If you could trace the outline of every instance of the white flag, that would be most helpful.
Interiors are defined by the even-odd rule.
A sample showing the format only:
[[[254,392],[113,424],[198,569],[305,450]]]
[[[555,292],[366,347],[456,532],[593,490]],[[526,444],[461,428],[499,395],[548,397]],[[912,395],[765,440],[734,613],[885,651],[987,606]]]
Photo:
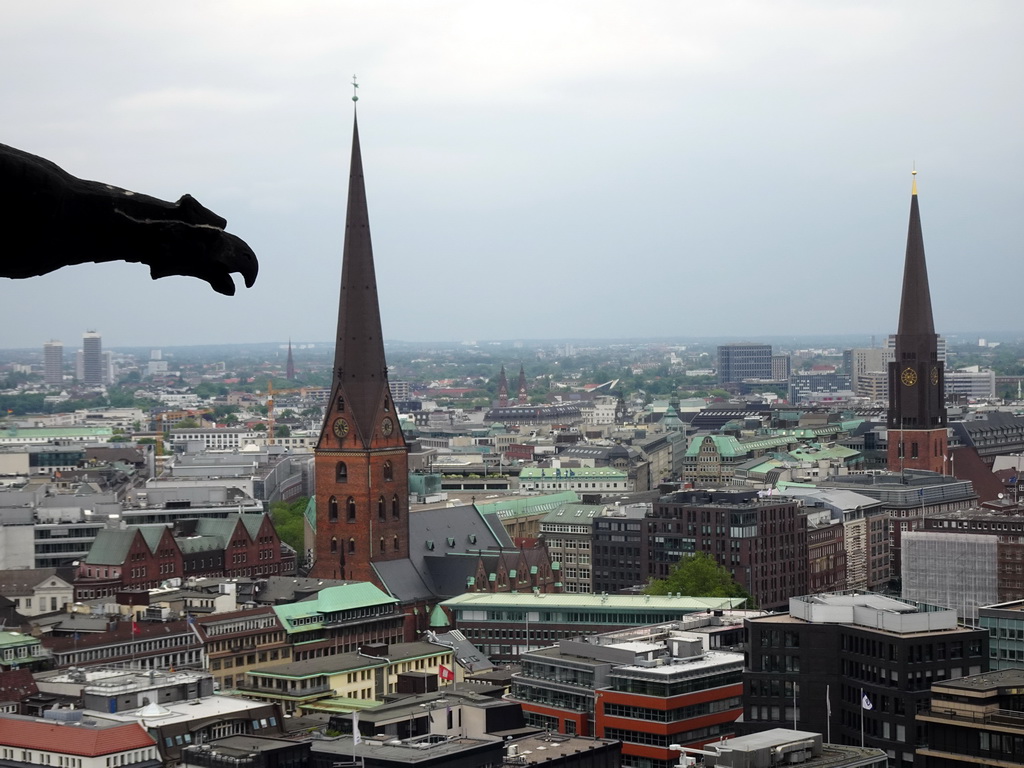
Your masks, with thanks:
[[[831,712],[830,691],[830,687],[828,684],[826,687],[826,703],[827,717],[831,717]]]
[[[361,743],[362,739],[359,730],[359,712],[352,712],[353,743],[357,745]]]
[[[862,694],[862,699],[861,703],[864,710],[871,710],[874,708],[872,703],[866,694]]]

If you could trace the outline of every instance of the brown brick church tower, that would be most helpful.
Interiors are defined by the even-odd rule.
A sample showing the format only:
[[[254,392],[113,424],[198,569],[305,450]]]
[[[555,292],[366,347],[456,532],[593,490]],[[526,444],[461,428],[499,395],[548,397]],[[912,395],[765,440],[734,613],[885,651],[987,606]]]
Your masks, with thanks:
[[[891,471],[906,469],[920,469],[943,473],[947,447],[947,416],[944,397],[944,370],[938,357],[920,218],[915,170],[898,331],[895,340],[895,360],[889,363],[888,466]]]
[[[408,451],[391,398],[383,343],[357,122],[354,126],[336,344],[331,395],[315,454],[316,531],[311,576],[380,582],[371,564],[375,562],[409,558],[408,498]]]

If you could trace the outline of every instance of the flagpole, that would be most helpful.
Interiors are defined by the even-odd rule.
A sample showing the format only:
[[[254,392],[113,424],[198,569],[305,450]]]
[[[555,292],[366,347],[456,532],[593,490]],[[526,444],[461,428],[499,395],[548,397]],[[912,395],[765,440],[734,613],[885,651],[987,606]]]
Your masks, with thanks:
[[[831,715],[830,692],[830,686],[826,685],[826,700],[827,722],[827,743],[831,744]]]
[[[864,736],[864,695],[863,688],[861,688],[860,691],[861,696],[859,704],[860,706],[860,728],[861,744],[861,748],[863,748],[865,739]]]

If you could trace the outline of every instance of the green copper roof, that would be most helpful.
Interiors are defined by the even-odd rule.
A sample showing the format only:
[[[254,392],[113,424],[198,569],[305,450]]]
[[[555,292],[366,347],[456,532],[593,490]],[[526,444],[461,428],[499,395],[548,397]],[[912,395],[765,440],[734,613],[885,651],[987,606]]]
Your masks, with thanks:
[[[715,434],[692,439],[687,447],[686,456],[693,457],[698,456],[701,445],[708,439],[713,441],[719,454],[723,457],[732,458],[746,455],[752,452],[764,452],[778,447],[787,445],[795,441],[795,437],[774,437],[758,438],[742,441],[730,435],[719,435]]]
[[[491,502],[482,502],[478,501],[474,504],[483,515],[496,515],[500,518],[505,518],[541,514],[554,510],[563,504],[579,502],[581,498],[573,491],[565,491],[556,493],[533,496],[521,496],[506,498]]]
[[[350,584],[338,585],[320,590],[316,602],[321,613],[329,613],[371,606],[389,604],[397,604],[397,600],[390,597],[372,583],[366,582],[358,582]]]
[[[536,480],[540,479],[555,480],[560,478],[564,480],[583,480],[592,478],[605,479],[627,479],[627,473],[610,467],[586,467],[567,469],[527,467],[521,470],[519,479]]]
[[[120,565],[124,563],[138,531],[134,528],[127,529],[101,529],[94,540],[85,559],[85,563],[89,565]]]
[[[439,603],[434,608],[431,613],[429,619],[429,626],[432,628],[446,628],[450,626],[450,622],[447,615]]]

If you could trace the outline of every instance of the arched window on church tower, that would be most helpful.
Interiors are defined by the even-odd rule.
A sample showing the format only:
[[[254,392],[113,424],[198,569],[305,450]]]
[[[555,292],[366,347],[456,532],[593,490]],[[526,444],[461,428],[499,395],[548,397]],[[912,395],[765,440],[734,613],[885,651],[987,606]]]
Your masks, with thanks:
[[[356,504],[354,498],[350,496],[347,501],[347,518],[350,523],[356,520]]]
[[[356,548],[355,539],[351,537],[348,542],[348,551],[350,554],[355,553]]]
[[[384,497],[380,496],[378,502],[378,520],[384,522],[386,514],[385,513],[386,506]]]
[[[392,499],[392,515],[393,519],[399,519],[401,515],[398,496],[394,495]]]
[[[330,522],[337,522],[338,518],[338,503],[336,497],[332,496],[329,500],[328,505],[328,516]]]
[[[389,482],[393,481],[393,466],[391,460],[386,460],[383,465],[383,477],[384,481]]]
[[[393,538],[393,548],[396,552],[400,550],[400,542],[399,538],[396,534]]]
[[[385,540],[382,536],[379,540],[379,550],[381,554],[383,554],[385,550]]]
[[[341,483],[347,482],[348,473],[347,472],[347,467],[346,462],[340,461],[336,463],[336,482]]]
[[[331,553],[336,553],[337,551],[337,538],[332,536],[330,548]]]

